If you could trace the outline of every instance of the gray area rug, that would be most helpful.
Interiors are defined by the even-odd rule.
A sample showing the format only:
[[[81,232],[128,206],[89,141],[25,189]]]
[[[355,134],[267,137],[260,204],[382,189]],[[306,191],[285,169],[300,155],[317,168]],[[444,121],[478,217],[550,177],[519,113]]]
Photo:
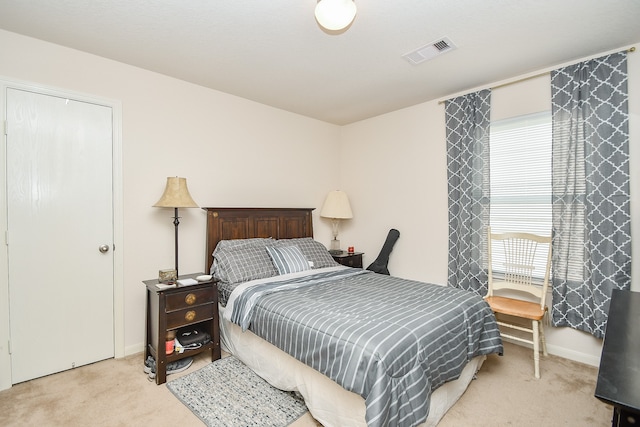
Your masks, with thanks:
[[[290,424],[302,416],[307,410],[302,397],[292,392],[285,392],[271,386],[232,355],[211,363],[197,371],[168,382],[166,387],[184,404],[209,427],[247,427],[252,426],[269,427],[282,427]]]

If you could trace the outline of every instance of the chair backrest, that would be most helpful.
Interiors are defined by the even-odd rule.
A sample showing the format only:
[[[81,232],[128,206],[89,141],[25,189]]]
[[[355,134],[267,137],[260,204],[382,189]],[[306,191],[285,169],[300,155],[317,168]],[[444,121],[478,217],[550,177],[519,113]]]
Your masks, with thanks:
[[[549,282],[551,265],[551,237],[527,233],[493,233],[488,226],[488,280],[489,288],[488,295],[493,296],[494,290],[509,289],[525,292],[539,299],[542,308],[544,308]],[[539,246],[544,247],[547,251],[543,274],[536,275],[535,267],[536,252]],[[494,272],[492,264],[498,259],[504,262],[498,272]],[[534,277],[543,277],[541,284],[534,281]],[[501,254],[494,254],[493,250],[500,250]],[[498,273],[498,277],[494,277],[494,273]]]

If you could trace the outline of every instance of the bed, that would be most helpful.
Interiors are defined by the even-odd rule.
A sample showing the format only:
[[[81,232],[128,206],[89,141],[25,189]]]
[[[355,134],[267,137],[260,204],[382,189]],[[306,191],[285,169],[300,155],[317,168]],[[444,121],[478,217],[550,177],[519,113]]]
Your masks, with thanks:
[[[224,348],[277,388],[297,391],[303,396],[312,416],[325,426],[400,426],[435,425],[465,390],[487,354],[502,353],[502,344],[494,316],[487,304],[478,296],[456,289],[401,279],[338,265],[321,244],[313,240],[312,209],[232,208],[204,208],[207,212],[207,252],[205,264],[219,280],[221,339]]]

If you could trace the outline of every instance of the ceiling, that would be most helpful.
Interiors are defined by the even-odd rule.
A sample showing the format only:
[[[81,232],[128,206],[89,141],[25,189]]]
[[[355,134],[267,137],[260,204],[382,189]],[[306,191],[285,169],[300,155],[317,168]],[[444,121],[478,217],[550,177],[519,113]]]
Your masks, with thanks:
[[[119,61],[302,115],[341,125],[455,94],[640,42],[640,0],[355,0],[358,10],[354,23],[341,34],[328,34],[317,25],[313,14],[316,0],[30,0],[0,0],[0,28]],[[413,65],[401,56],[445,37],[456,47],[419,65]]]

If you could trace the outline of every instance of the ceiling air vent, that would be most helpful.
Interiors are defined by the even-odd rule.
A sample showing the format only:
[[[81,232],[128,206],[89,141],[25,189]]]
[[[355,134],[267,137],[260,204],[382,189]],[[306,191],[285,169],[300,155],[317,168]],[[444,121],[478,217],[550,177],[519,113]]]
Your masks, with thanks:
[[[439,55],[455,49],[457,47],[446,37],[419,48],[402,56],[404,58],[412,64],[416,65],[433,58]]]

